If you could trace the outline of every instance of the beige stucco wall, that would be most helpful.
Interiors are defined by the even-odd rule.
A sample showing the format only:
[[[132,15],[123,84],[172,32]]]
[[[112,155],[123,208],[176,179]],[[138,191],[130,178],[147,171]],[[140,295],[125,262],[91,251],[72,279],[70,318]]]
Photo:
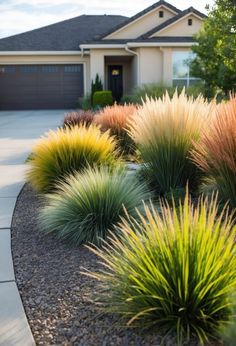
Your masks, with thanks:
[[[91,75],[91,80],[95,79],[97,72],[101,78],[104,85],[107,89],[107,78],[108,74],[107,70],[108,66],[114,64],[114,65],[119,64],[123,65],[124,87],[124,93],[129,93],[135,87],[139,85],[151,83],[162,83],[163,79],[163,54],[159,47],[155,47],[151,48],[143,48],[133,49],[139,55],[137,56],[127,52],[123,49],[98,49],[96,50],[94,49],[90,51]],[[125,63],[119,62],[119,56],[131,56],[133,61]],[[117,58],[116,62],[105,64],[105,58],[106,56],[116,56]],[[170,70],[170,66],[168,65],[168,66]]]
[[[135,55],[132,60],[131,65],[131,80],[132,84],[131,85],[131,89],[132,89],[138,86],[139,80],[139,78],[138,57]]]
[[[150,37],[170,36],[191,36],[199,32],[200,29],[202,24],[202,20],[190,14],[190,15],[185,17],[171,26],[163,30],[159,33],[158,32],[155,34]],[[192,26],[188,26],[188,19],[192,19]]]
[[[136,21],[133,22],[127,26],[116,32],[107,36],[106,39],[129,39],[136,38],[152,29],[157,26],[161,24],[165,21],[173,17],[175,14],[166,8],[162,6],[161,6],[143,16]],[[164,11],[164,18],[159,18],[159,13],[160,9]]]
[[[140,48],[139,51],[139,64],[140,74],[139,83],[140,85],[144,84],[153,83],[162,83],[163,58],[162,55],[160,48],[156,47],[152,48]]]
[[[100,77],[104,85],[105,85],[105,57],[108,56],[131,56],[133,55],[125,51],[125,49],[91,49],[90,52],[90,82],[96,78],[97,73]]]
[[[141,48],[137,49],[139,56],[139,62],[135,67],[137,72],[139,70],[139,76],[137,76],[137,85],[148,84],[153,83],[162,84],[168,86],[172,86],[173,71],[172,66],[172,56],[175,51],[191,51],[191,48],[181,47],[164,47],[160,48],[156,47],[154,48]]]
[[[190,51],[190,48],[172,47],[147,47],[143,48],[132,49],[139,55],[137,56],[125,51],[125,49],[92,49],[90,52],[90,56],[87,55],[83,57],[76,55],[22,55],[14,56],[10,55],[0,56],[0,65],[11,64],[69,64],[84,63],[84,85],[85,93],[89,93],[91,89],[91,80],[95,78],[97,73],[99,74],[105,87],[107,87],[107,66],[112,63],[105,63],[105,56],[116,56],[118,60],[113,63],[123,65],[124,87],[124,93],[127,94],[136,86],[144,84],[154,83],[158,83],[166,85],[172,85],[172,56],[173,52],[182,50],[186,51]],[[130,62],[119,62],[119,56],[129,56],[132,58]]]
[[[84,64],[84,91],[85,93],[90,92],[90,60],[89,56],[86,56],[82,57],[79,55],[13,55],[3,55],[5,56],[0,56],[0,65],[13,64],[77,64],[81,63]]]

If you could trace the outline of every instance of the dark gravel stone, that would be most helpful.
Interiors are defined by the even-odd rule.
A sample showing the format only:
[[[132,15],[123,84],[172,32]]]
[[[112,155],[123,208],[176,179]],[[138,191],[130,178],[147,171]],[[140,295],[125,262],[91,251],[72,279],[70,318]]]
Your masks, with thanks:
[[[97,260],[96,256],[84,247],[71,248],[67,244],[60,242],[50,235],[45,235],[40,231],[37,221],[38,210],[43,203],[43,199],[36,195],[29,185],[25,185],[18,199],[13,217],[12,230],[12,243],[13,257],[17,283],[32,332],[37,345],[51,345],[116,346],[159,346],[162,339],[158,333],[147,333],[142,335],[131,329],[121,329],[115,316],[101,314],[94,300],[97,288],[97,281],[80,273],[84,268],[94,271],[98,269],[100,265]],[[175,345],[172,338],[168,338],[162,345],[171,346]]]

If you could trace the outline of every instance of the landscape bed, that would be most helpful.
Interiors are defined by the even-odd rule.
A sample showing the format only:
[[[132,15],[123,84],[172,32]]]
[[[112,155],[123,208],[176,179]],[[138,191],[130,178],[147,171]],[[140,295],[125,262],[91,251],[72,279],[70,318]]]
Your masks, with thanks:
[[[235,340],[232,331],[225,326],[234,324],[234,290],[236,286],[235,225],[234,218],[236,185],[235,180],[236,165],[235,156],[236,96],[232,95],[227,103],[216,104],[215,100],[209,102],[200,95],[196,99],[186,96],[184,89],[179,95],[176,91],[172,98],[167,94],[161,99],[147,98],[141,107],[130,105],[106,107],[94,116],[90,112],[67,114],[63,126],[44,135],[36,144],[28,161],[27,180],[30,184],[26,185],[18,199],[13,221],[13,254],[17,280],[29,321],[37,344],[84,345],[179,345],[217,345],[220,340]],[[132,170],[129,159],[132,155],[136,163]]]
[[[146,333],[139,334],[137,330],[120,328],[117,316],[102,314],[95,302],[98,282],[92,278],[81,274],[84,269],[95,271],[102,269],[97,256],[83,246],[71,247],[67,243],[59,242],[55,245],[55,238],[40,231],[37,222],[38,211],[44,202],[41,196],[37,195],[27,183],[19,195],[14,212],[12,224],[12,249],[16,280],[30,326],[37,345],[74,345],[93,346],[97,345],[108,346],[125,346],[129,345],[140,346],[155,346],[162,345],[163,337],[157,330],[150,330]],[[165,337],[163,345],[168,346],[175,346],[174,337]],[[197,346],[198,342],[193,338],[190,342],[182,344],[188,346]],[[221,346],[221,341],[207,344],[211,346]]]
[[[57,242],[55,247],[55,237],[48,235],[44,235],[39,229],[37,223],[38,211],[44,200],[36,194],[29,185],[25,185],[18,199],[13,217],[12,230],[12,250],[17,283],[30,326],[37,345],[82,345],[86,346],[103,345],[136,345],[153,345],[158,346],[161,342],[161,336],[157,333],[148,333],[141,335],[131,329],[123,330],[119,325],[115,316],[101,314],[95,302],[97,281],[80,273],[85,268],[92,271],[98,270],[101,266],[96,256],[83,246],[73,248],[62,242]],[[173,345],[171,336],[166,341],[166,345]],[[198,344],[193,342],[193,346]]]

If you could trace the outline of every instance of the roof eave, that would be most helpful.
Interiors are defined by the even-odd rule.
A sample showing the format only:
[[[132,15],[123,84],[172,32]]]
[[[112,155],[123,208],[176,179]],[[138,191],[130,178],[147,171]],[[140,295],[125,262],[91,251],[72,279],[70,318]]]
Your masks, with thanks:
[[[112,44],[96,44],[90,43],[92,44],[81,44],[80,47],[82,50],[87,49],[100,49],[111,48],[109,49],[116,48],[125,48],[126,44],[121,44],[117,43],[116,45],[116,43]]]
[[[192,46],[197,44],[197,42],[186,42],[182,41],[184,42],[139,42],[133,42],[126,44],[131,48],[148,47],[192,47]]]
[[[81,49],[119,49],[125,49],[126,47],[130,48],[159,47],[190,47],[197,44],[197,42],[190,42],[184,41],[182,42],[128,42],[125,44],[84,44],[80,45]]]
[[[75,50],[77,51],[0,51],[0,55],[9,55],[7,56],[16,55],[26,55],[30,56],[41,55],[51,55],[55,56],[65,55],[81,55],[84,53],[80,50]]]

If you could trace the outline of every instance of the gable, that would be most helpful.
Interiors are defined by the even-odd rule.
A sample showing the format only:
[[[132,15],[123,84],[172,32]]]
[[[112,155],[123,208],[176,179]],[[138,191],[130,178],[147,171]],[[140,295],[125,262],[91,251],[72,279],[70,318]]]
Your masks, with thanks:
[[[202,25],[202,18],[200,18],[194,14],[190,13],[185,16],[181,18],[177,21],[173,23],[168,26],[168,25],[162,29],[157,31],[158,32],[154,33],[150,36],[151,38],[155,37],[172,36],[177,36],[175,37],[184,36],[188,36],[186,37],[192,36],[198,33]],[[188,24],[189,19],[192,20],[192,25]]]
[[[112,33],[103,38],[105,39],[135,39],[144,34],[148,31],[170,19],[174,17],[178,12],[171,9],[164,5],[161,5],[146,13],[140,17],[135,20],[130,21],[127,25],[125,25]],[[163,10],[164,17],[159,17],[159,12]]]

